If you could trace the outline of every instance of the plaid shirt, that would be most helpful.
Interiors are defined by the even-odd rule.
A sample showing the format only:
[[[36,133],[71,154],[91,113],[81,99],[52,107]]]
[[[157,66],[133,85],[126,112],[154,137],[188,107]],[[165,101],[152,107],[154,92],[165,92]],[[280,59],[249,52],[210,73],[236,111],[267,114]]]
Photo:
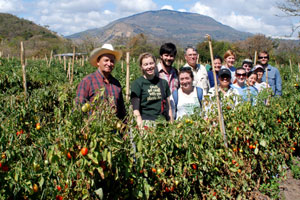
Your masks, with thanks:
[[[113,97],[114,99],[114,104],[116,104],[111,107],[116,108],[117,112],[117,117],[121,119],[124,119],[126,112],[123,98],[122,93],[122,89],[120,84],[119,81],[112,76],[109,77],[109,79],[106,79],[100,71],[99,68],[97,71],[85,77],[80,83],[77,88],[76,101],[79,105],[80,102],[82,104],[88,101],[88,102],[92,102],[93,100],[100,91],[101,88],[105,88],[104,95],[105,99],[108,99],[108,97]]]
[[[164,70],[160,62],[159,64],[158,62],[157,67],[159,75],[159,78],[166,80],[168,82],[170,89],[171,94],[174,90],[178,89],[179,85],[179,81],[178,74],[177,70],[173,67],[171,67],[170,73],[169,73],[165,71]]]

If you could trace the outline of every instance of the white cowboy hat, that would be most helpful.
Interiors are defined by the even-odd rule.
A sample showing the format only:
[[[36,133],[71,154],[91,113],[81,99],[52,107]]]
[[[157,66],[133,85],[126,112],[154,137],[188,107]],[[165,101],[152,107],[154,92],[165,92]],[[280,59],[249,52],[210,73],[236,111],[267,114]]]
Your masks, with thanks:
[[[103,44],[103,46],[95,49],[90,53],[90,57],[89,60],[91,65],[97,67],[98,67],[97,62],[98,57],[104,54],[111,54],[115,56],[116,61],[120,60],[121,56],[122,56],[122,52],[120,51],[114,50],[113,46],[110,44]]]

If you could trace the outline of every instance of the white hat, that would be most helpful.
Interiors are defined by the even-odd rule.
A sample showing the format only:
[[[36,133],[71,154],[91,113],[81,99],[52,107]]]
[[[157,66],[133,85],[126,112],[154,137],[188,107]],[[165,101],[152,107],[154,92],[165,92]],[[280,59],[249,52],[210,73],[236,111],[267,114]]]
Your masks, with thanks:
[[[91,65],[97,67],[98,67],[97,62],[98,57],[104,54],[111,54],[115,56],[116,61],[120,60],[120,59],[122,56],[122,52],[120,51],[114,50],[113,46],[110,44],[103,44],[103,46],[95,49],[90,53],[90,57],[89,60]]]
[[[262,66],[258,64],[259,65],[257,65],[253,68],[253,72],[254,71],[258,69],[262,69],[264,72],[264,70],[263,66]]]

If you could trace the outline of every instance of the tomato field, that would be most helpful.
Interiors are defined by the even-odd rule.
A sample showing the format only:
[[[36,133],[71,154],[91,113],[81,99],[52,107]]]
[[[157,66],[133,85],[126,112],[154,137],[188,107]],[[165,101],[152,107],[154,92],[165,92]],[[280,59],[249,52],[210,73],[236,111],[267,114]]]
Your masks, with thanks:
[[[19,60],[0,58],[1,63],[0,86],[0,119],[1,123],[0,130],[0,195],[1,199],[165,199],[250,199],[253,191],[259,191],[270,196],[274,195],[268,187],[270,183],[283,175],[294,155],[299,155],[300,113],[300,96],[298,84],[298,68],[294,65],[293,74],[288,66],[279,68],[283,82],[283,97],[271,97],[269,107],[262,103],[252,106],[246,103],[235,108],[224,107],[223,111],[228,142],[228,148],[224,147],[223,139],[213,113],[206,120],[198,113],[171,124],[164,122],[159,123],[155,127],[145,127],[141,132],[136,127],[132,112],[127,101],[128,122],[126,125],[119,121],[106,102],[99,101],[83,112],[81,107],[76,105],[74,100],[78,83],[83,77],[97,69],[86,64],[82,66],[76,62],[74,68],[74,83],[70,84],[63,66],[58,60],[54,60],[49,67],[44,60],[29,60],[26,67],[27,87],[27,96],[24,95],[22,81],[22,68]],[[125,73],[118,62],[113,73],[125,89]],[[130,81],[135,80],[140,74],[137,64],[132,63]]]

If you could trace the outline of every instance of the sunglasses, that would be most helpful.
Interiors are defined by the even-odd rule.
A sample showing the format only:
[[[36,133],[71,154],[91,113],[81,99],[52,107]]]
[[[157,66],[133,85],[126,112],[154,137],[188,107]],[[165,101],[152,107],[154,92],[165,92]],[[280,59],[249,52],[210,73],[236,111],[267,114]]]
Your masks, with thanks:
[[[241,73],[236,73],[236,76],[242,76],[246,77],[246,73],[240,74]]]
[[[191,67],[183,67],[179,68],[180,73],[181,72],[186,71],[192,71]]]
[[[257,58],[262,59],[268,59],[270,57],[266,56],[260,56]]]

